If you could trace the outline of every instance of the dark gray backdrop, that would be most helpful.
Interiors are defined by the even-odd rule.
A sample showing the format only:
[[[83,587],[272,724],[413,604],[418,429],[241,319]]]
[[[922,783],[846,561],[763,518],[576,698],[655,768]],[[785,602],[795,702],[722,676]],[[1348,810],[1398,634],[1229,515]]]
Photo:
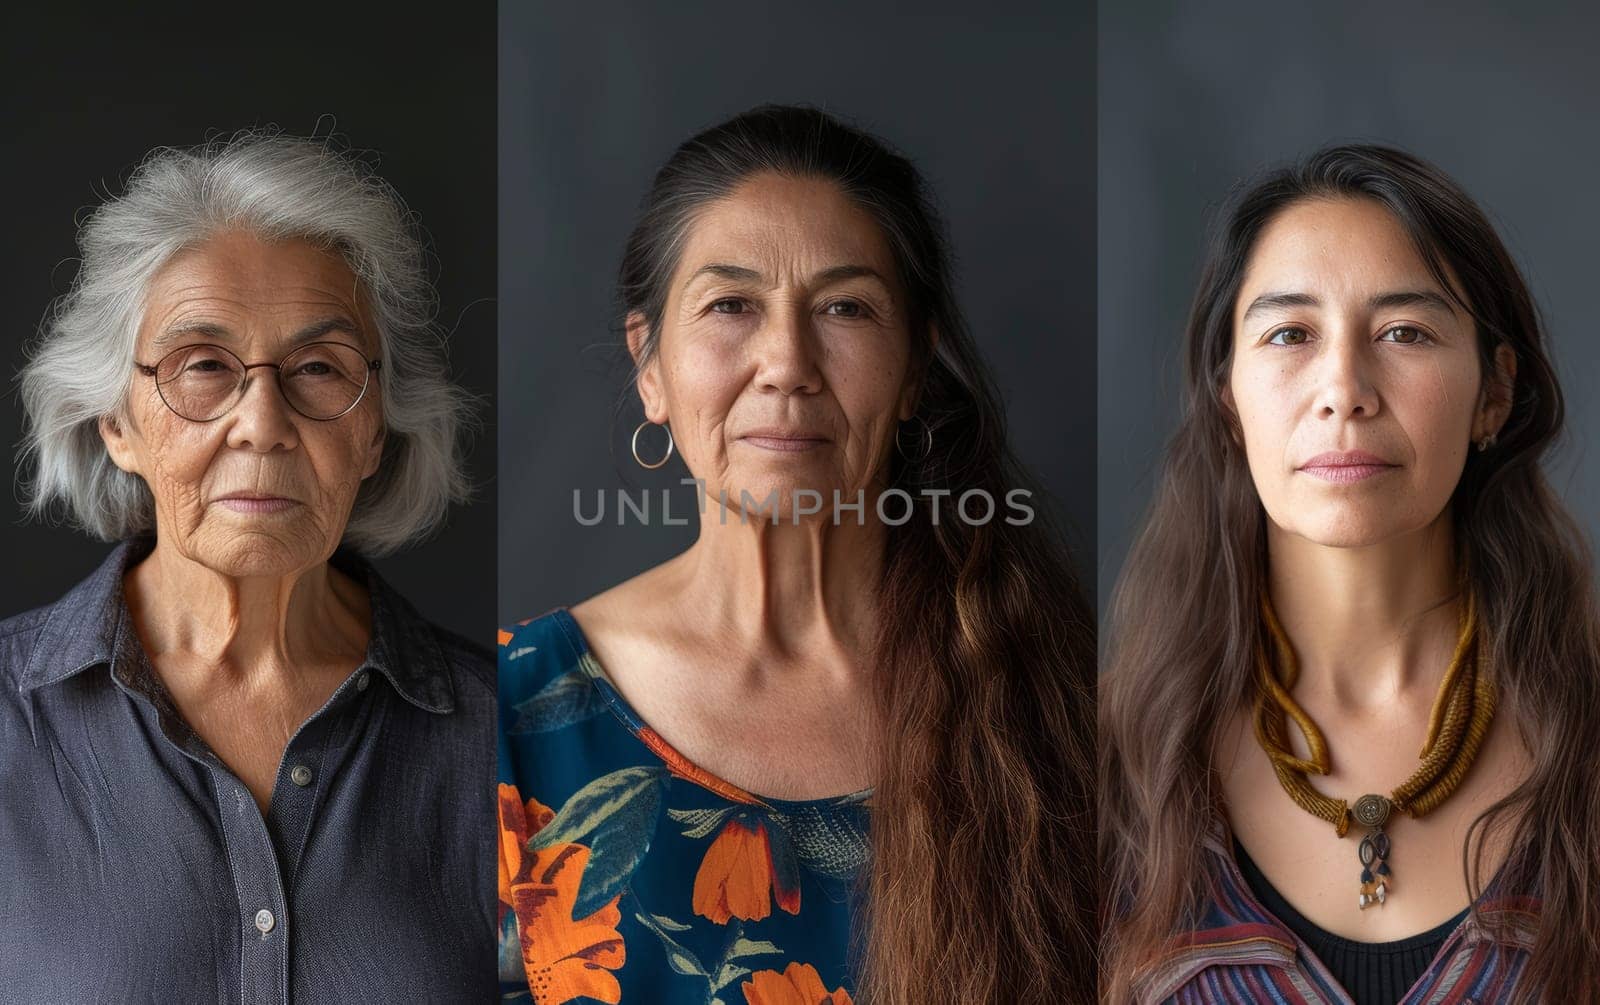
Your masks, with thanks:
[[[378,4],[274,4],[271,11],[210,5],[188,12],[108,5],[43,14],[31,9],[8,20],[0,53],[5,157],[0,164],[6,230],[0,284],[0,353],[6,383],[0,425],[10,475],[22,417],[11,379],[23,362],[22,343],[36,331],[52,298],[66,291],[76,271],[75,220],[121,184],[147,151],[158,145],[190,145],[246,127],[275,124],[290,132],[334,131],[358,150],[375,152],[379,172],[398,189],[431,235],[444,325],[451,330],[453,372],[470,390],[487,397],[494,392],[495,9],[491,0],[473,0],[421,17]],[[493,411],[485,409],[487,425],[469,460],[480,493],[470,509],[456,511],[440,537],[378,564],[381,572],[427,616],[489,645],[494,603]],[[15,490],[0,505],[0,618],[53,601],[96,566],[111,547],[68,528],[25,523]]]
[[[1280,0],[1230,0],[1207,4],[1118,0],[1100,4],[1099,181],[1099,588],[1103,609],[1149,497],[1162,446],[1176,424],[1182,329],[1198,275],[1205,225],[1232,185],[1247,175],[1335,140],[1375,140],[1399,145],[1433,161],[1458,180],[1489,214],[1527,276],[1544,316],[1569,409],[1565,445],[1550,469],[1552,481],[1592,536],[1600,536],[1600,409],[1592,391],[1600,377],[1600,341],[1596,337],[1594,236],[1600,225],[1600,77],[1593,47],[1600,38],[1600,7],[1572,4],[1285,3]]]
[[[628,439],[640,418],[636,395],[613,425],[612,409],[624,382],[612,287],[625,238],[652,176],[674,148],[696,131],[764,101],[808,103],[842,115],[888,139],[916,162],[933,185],[951,227],[962,306],[1006,397],[1014,442],[1078,530],[1074,544],[1086,584],[1093,565],[1094,363],[1094,30],[1091,4],[1029,5],[1026,15],[995,6],[921,4],[904,17],[888,2],[780,4],[501,4],[500,351],[501,622],[581,600],[668,558],[692,542],[696,526],[625,525],[580,526],[573,517],[572,490],[583,489],[591,513],[596,489],[648,488],[654,496],[686,473],[677,459],[656,472],[641,471],[628,454]]]

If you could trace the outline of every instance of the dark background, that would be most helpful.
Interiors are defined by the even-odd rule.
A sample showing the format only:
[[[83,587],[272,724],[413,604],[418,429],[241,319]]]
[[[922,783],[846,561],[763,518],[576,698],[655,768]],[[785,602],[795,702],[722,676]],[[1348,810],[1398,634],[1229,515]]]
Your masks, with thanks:
[[[628,375],[612,289],[623,246],[651,179],[676,146],[694,133],[764,101],[813,104],[873,131],[913,159],[942,203],[956,255],[959,302],[1007,400],[1013,444],[1061,505],[1087,585],[1094,545],[1094,15],[1092,4],[1016,5],[918,4],[902,15],[888,2],[780,4],[503,4],[501,8],[501,426],[501,622],[577,602],[665,560],[693,543],[697,527],[659,524],[660,491],[671,487],[675,517],[693,514],[693,492],[676,486],[687,471],[676,458],[658,471],[642,471],[627,451],[642,412],[631,390],[621,418],[612,414]],[[651,491],[654,523],[615,523],[615,489]],[[573,489],[582,489],[588,514],[600,489],[608,500],[607,522],[586,528],[573,519]]]
[[[1522,268],[1547,323],[1550,347],[1568,404],[1565,446],[1546,471],[1592,539],[1600,538],[1600,407],[1593,392],[1600,379],[1600,341],[1596,337],[1595,233],[1600,224],[1600,77],[1594,47],[1600,36],[1600,6],[1546,2],[1517,4],[1301,3],[1237,0],[1205,4],[1117,0],[1100,4],[1099,181],[1099,587],[1103,609],[1153,488],[1162,446],[1177,424],[1183,325],[1198,276],[1205,227],[1233,184],[1262,168],[1292,159],[1331,141],[1372,140],[1396,144],[1440,165],[1484,208]]]
[[[75,221],[109,191],[115,194],[145,153],[156,146],[189,146],[242,128],[273,125],[295,134],[336,135],[355,150],[375,153],[379,173],[398,189],[431,238],[442,325],[451,332],[452,370],[461,383],[486,399],[495,391],[495,12],[492,0],[450,3],[446,16],[418,17],[403,5],[195,6],[188,12],[96,4],[92,14],[8,14],[0,63],[5,155],[0,162],[0,191],[4,191],[4,241],[0,256],[0,354],[7,378],[0,427],[11,474],[22,421],[13,379],[52,299],[67,290],[76,272]],[[478,495],[470,509],[453,512],[448,529],[425,544],[379,563],[380,571],[428,617],[489,645],[495,586],[495,436],[491,406],[470,458]],[[68,528],[24,523],[14,476],[0,505],[0,617],[53,601],[96,566],[111,547]]]

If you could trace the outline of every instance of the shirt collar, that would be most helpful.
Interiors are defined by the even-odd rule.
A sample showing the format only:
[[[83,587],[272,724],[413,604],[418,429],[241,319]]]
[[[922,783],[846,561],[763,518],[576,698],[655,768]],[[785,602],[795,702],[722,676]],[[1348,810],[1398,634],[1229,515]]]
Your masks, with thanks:
[[[148,555],[154,546],[153,538],[141,537],[119,544],[93,573],[80,582],[51,607],[18,685],[23,693],[61,682],[96,665],[116,666],[141,656],[122,589],[126,570]],[[425,711],[442,714],[454,711],[455,703],[451,670],[432,627],[360,557],[340,551],[331,561],[339,570],[368,585],[372,618],[372,633],[361,670],[374,670],[383,675],[403,698]]]

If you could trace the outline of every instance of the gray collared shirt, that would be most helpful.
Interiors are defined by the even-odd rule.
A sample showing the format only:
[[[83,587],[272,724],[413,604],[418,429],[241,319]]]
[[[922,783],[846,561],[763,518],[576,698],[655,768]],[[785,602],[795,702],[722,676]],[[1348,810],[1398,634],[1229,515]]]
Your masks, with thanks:
[[[0,1002],[245,1002],[488,1001],[495,994],[494,668],[489,652],[424,621],[363,562],[335,559],[371,591],[373,630],[366,658],[294,735],[282,757],[265,818],[244,785],[181,720],[140,645],[124,601],[122,574],[151,548],[148,540],[120,545],[99,569],[55,604],[0,623]]]

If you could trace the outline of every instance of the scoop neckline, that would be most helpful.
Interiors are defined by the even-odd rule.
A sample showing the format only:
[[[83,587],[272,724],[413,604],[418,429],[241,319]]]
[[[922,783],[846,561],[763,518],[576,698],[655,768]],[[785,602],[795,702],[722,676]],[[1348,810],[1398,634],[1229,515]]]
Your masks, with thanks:
[[[1278,902],[1272,910],[1276,914],[1280,908],[1288,916],[1279,918],[1292,932],[1302,928],[1314,931],[1328,947],[1377,955],[1389,955],[1417,950],[1435,946],[1437,951],[1466,920],[1471,912],[1471,904],[1446,920],[1427,930],[1397,939],[1377,942],[1353,939],[1330,932],[1310,920],[1297,910],[1267,878],[1236,836],[1231,835],[1235,863],[1252,893],[1257,894],[1249,875],[1252,871],[1265,888],[1275,894]]]
[[[669,744],[627,701],[591,647],[583,630],[567,606],[560,606],[551,612],[579,657],[587,657],[606,687],[600,688],[595,680],[591,680],[610,710],[635,739],[644,744],[651,754],[666,763],[665,759],[639,733],[640,729],[648,729],[657,742],[684,765],[723,786],[749,796],[760,804],[778,808],[805,809],[833,808],[862,803],[869,799],[875,790],[875,786],[843,794],[806,799],[788,799],[766,795],[725,779],[691,760]],[[707,789],[715,794],[727,798],[724,794]],[[685,779],[699,785],[694,779]]]

